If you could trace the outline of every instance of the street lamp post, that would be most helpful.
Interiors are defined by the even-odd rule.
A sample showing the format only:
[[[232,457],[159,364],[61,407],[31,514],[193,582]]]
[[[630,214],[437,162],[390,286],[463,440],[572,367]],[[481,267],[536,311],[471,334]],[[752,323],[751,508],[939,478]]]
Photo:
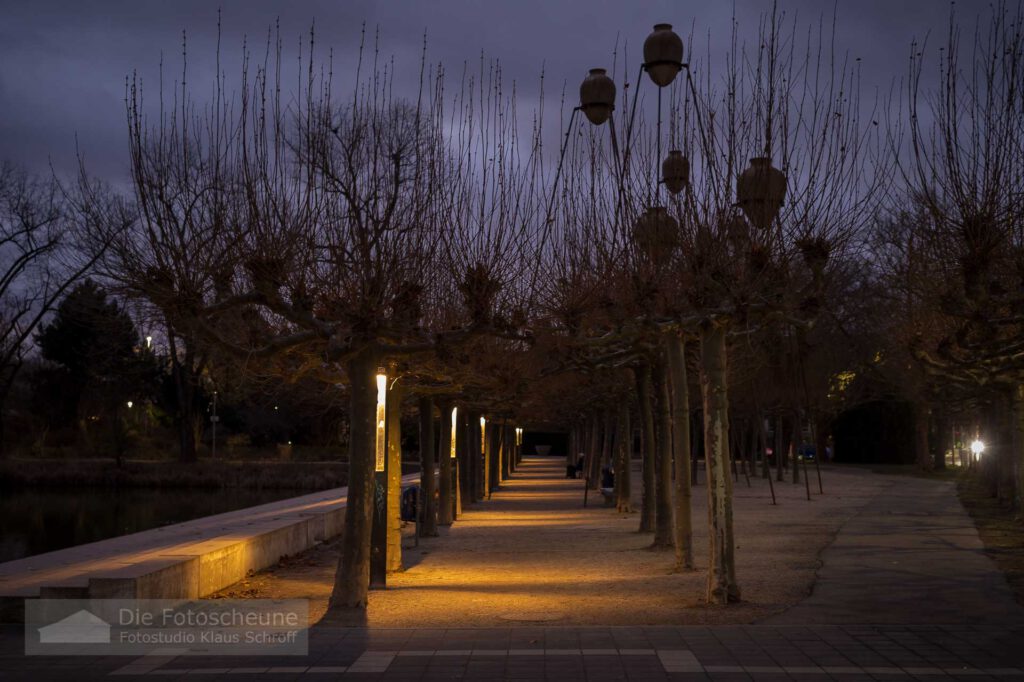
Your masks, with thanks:
[[[386,403],[387,399],[388,380],[384,368],[379,368],[376,376],[377,394],[375,418],[375,444],[374,487],[372,503],[372,520],[370,570],[370,589],[382,589],[386,587],[387,577],[387,502],[388,487]]]

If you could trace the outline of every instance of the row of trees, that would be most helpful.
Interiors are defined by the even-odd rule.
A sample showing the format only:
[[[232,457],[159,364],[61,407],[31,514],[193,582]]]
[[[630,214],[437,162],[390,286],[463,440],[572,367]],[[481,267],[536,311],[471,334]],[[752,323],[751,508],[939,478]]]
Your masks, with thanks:
[[[125,199],[81,181],[76,236],[91,271],[127,299],[146,301],[166,327],[182,415],[193,413],[199,378],[213,356],[232,374],[276,375],[348,393],[349,510],[332,605],[365,607],[368,581],[378,373],[388,376],[389,428],[399,428],[401,407],[416,401],[425,469],[440,462],[443,505],[428,512],[425,533],[448,521],[459,491],[449,487],[453,412],[463,501],[478,500],[514,466],[514,423],[569,430],[575,451],[588,452],[592,483],[602,462],[615,467],[618,509],[632,510],[628,483],[634,431],[642,442],[641,532],[653,532],[655,547],[675,547],[678,570],[694,569],[690,493],[695,443],[706,460],[711,547],[707,599],[723,604],[740,598],[734,558],[731,467],[739,459],[750,474],[753,451],[769,447],[766,418],[774,422],[776,476],[781,479],[786,452],[809,430],[821,456],[830,419],[842,406],[869,396],[899,396],[917,405],[920,463],[930,465],[928,432],[949,432],[942,420],[985,417],[998,440],[993,478],[1005,500],[1019,502],[1024,479],[1018,337],[1021,267],[1021,43],[1019,18],[1000,6],[979,20],[975,45],[964,53],[956,20],[939,58],[938,90],[924,86],[930,50],[914,45],[905,95],[887,106],[859,98],[860,64],[833,53],[834,35],[768,15],[751,47],[734,32],[723,59],[694,53],[692,35],[673,60],[648,60],[645,69],[658,83],[656,104],[637,88],[603,89],[582,103],[593,128],[568,115],[559,159],[546,150],[542,113],[527,123],[499,66],[485,62],[455,79],[423,58],[417,92],[398,97],[393,63],[380,60],[378,47],[361,51],[351,91],[339,97],[330,68],[318,68],[312,35],[300,83],[282,83],[281,40],[273,38],[261,60],[246,54],[239,83],[229,88],[218,74],[212,102],[198,103],[184,86],[150,106],[134,81],[126,99],[134,196]],[[396,508],[389,510],[392,569],[400,565]],[[195,454],[195,430],[181,428],[180,449]],[[611,74],[627,82],[635,65],[617,60]],[[389,458],[401,458],[395,432]]]

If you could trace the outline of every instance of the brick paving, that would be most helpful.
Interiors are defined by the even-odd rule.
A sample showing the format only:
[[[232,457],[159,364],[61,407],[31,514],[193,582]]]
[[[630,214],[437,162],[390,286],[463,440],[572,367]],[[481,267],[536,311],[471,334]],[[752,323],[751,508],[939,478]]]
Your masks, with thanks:
[[[1016,626],[964,625],[925,626],[869,625],[658,627],[519,627],[476,629],[400,629],[378,630],[319,625],[310,631],[310,650],[308,656],[246,657],[161,656],[152,658],[108,657],[33,658],[20,656],[20,635],[15,625],[3,628],[0,679],[25,681],[111,679],[182,680],[225,679],[294,680],[328,679],[401,681],[554,680],[600,682],[643,680],[828,680],[971,680],[1024,679],[1024,623]]]

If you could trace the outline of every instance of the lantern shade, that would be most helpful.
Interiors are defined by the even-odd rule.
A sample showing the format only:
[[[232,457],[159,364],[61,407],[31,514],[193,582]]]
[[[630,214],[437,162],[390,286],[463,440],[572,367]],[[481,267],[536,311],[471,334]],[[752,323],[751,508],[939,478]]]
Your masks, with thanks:
[[[592,124],[600,125],[607,121],[613,111],[616,94],[616,88],[613,80],[607,76],[605,69],[597,68],[590,70],[588,75],[580,85],[580,108]]]
[[[674,195],[682,191],[688,185],[690,168],[688,159],[684,156],[680,150],[670,150],[667,157],[662,161],[662,179],[667,189]]]
[[[750,222],[760,229],[766,229],[776,217],[783,204],[786,192],[787,179],[784,173],[772,166],[769,157],[757,157],[751,159],[749,167],[741,173],[737,180],[737,199],[740,207]]]
[[[659,87],[664,87],[672,83],[682,68],[683,50],[683,41],[673,30],[671,24],[656,24],[652,33],[646,39],[643,47],[644,67],[653,82]]]
[[[679,243],[679,225],[675,218],[670,215],[665,207],[659,206],[653,206],[647,208],[634,224],[633,237],[635,242],[652,260],[657,261],[665,259],[675,251]]]

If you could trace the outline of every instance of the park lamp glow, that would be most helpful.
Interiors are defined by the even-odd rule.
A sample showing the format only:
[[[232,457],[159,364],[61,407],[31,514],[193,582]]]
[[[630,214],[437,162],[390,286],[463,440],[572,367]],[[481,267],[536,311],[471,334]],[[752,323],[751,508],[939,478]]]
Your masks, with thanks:
[[[380,368],[376,377],[377,390],[376,419],[375,472],[383,472],[385,469],[385,412],[387,388],[387,378],[384,370]]]
[[[450,455],[451,459],[456,459],[456,446],[457,424],[457,407],[453,407],[451,414],[451,422]]]
[[[129,400],[128,402],[127,400],[127,406],[130,410],[133,406],[133,401]]]
[[[975,439],[970,445],[970,449],[973,454],[977,457],[981,456],[985,449],[985,445],[983,441],[979,439]]]

